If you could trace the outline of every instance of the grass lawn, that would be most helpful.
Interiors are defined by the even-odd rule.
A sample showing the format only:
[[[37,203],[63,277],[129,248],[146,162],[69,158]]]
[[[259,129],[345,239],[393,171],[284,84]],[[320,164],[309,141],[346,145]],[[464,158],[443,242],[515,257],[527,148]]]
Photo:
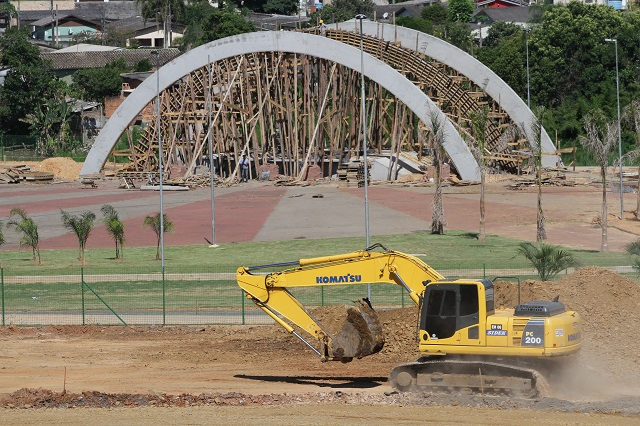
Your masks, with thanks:
[[[333,239],[237,243],[223,244],[218,248],[210,248],[206,245],[171,247],[165,247],[165,273],[233,273],[240,266],[249,266],[294,261],[304,258],[344,253],[364,248],[365,238],[335,238]],[[373,243],[379,242],[389,249],[416,255],[436,269],[466,269],[525,268],[529,267],[525,259],[516,252],[520,240],[488,235],[484,242],[479,242],[472,233],[460,231],[447,231],[446,235],[433,235],[427,232],[375,237],[371,239]],[[77,259],[78,250],[41,250],[42,265],[32,262],[30,250],[0,250],[0,264],[6,276],[17,276],[79,274],[81,266]],[[124,260],[114,260],[114,249],[91,249],[89,240],[84,270],[85,274],[137,274],[159,273],[160,261],[155,260],[156,247],[136,248],[124,248]],[[566,249],[575,255],[582,265],[614,266],[635,264],[633,257],[625,253],[612,252],[604,253],[593,251]]]

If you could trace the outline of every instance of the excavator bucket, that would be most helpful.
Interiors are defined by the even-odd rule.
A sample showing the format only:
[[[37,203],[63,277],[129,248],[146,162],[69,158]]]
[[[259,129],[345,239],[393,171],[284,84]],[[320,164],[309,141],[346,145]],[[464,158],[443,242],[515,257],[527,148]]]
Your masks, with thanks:
[[[346,319],[342,324],[340,329],[334,336],[329,345],[330,354],[335,358],[348,360],[351,358],[360,358],[377,353],[384,347],[384,335],[380,321],[376,313],[367,301],[359,301],[353,306],[345,306],[346,310]]]

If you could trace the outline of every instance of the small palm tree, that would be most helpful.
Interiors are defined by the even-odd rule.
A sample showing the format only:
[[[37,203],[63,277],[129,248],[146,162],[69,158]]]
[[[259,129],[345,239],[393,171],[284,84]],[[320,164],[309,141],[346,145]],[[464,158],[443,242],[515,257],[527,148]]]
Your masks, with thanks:
[[[444,232],[444,228],[447,224],[445,217],[442,195],[442,181],[441,170],[444,159],[444,153],[445,125],[444,119],[438,116],[437,111],[430,111],[429,123],[431,134],[432,143],[434,151],[434,164],[436,188],[432,205],[432,212],[431,233],[442,235]]]
[[[37,260],[39,265],[41,262],[39,247],[39,240],[38,227],[32,218],[28,217],[24,209],[13,207],[10,212],[10,219],[7,223],[7,228],[11,227],[15,227],[16,232],[23,234],[19,242],[22,247],[31,247],[33,254],[33,261]]]
[[[634,241],[630,243],[625,247],[625,251],[629,254],[637,256],[640,256],[640,239]],[[640,269],[640,257],[636,257],[635,263],[636,263],[635,267]]]
[[[72,232],[77,236],[79,244],[79,255],[78,259],[83,265],[85,259],[84,254],[86,242],[94,225],[94,222],[96,217],[94,213],[90,211],[85,211],[79,216],[74,216],[69,214],[63,210],[61,210],[63,224],[65,228]]]
[[[566,251],[558,247],[541,243],[539,248],[528,242],[520,244],[517,250],[518,254],[523,255],[532,265],[536,270],[542,281],[547,281],[555,276],[561,271],[570,267],[578,266],[578,262],[575,258],[572,253]]]
[[[609,155],[614,145],[618,138],[618,128],[616,120],[608,122],[604,114],[601,110],[597,109],[587,114],[583,119],[586,136],[580,136],[579,141],[586,150],[594,156],[600,168],[600,172],[602,185],[602,195],[601,252],[608,252],[608,238],[607,234],[608,224],[607,201],[607,171],[609,160]]]
[[[485,154],[487,150],[488,126],[490,122],[489,115],[489,107],[483,106],[470,114],[471,128],[475,144],[470,146],[471,151],[480,168],[480,223],[478,236],[478,240],[484,241],[486,237],[485,230],[485,178],[487,165]]]
[[[169,232],[173,232],[174,228],[174,224],[168,219],[166,214],[163,214],[163,222],[161,227],[160,217],[160,213],[155,214],[157,215],[151,216],[146,216],[144,220],[143,225],[152,229],[155,233],[157,237],[157,245],[156,260],[160,260],[160,245],[162,232],[166,233]]]
[[[124,235],[124,223],[119,218],[117,212],[113,206],[106,204],[102,206],[101,211],[103,215],[103,221],[106,227],[107,231],[111,236],[115,243],[115,258],[119,259],[123,257],[123,245],[125,240]]]

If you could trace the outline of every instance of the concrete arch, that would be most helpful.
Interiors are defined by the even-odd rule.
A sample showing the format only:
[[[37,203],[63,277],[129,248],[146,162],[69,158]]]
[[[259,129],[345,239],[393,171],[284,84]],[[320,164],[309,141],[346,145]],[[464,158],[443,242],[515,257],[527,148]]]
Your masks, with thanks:
[[[517,95],[515,91],[496,74],[475,58],[458,48],[436,37],[408,28],[385,23],[364,20],[362,30],[364,34],[391,42],[398,42],[404,47],[425,55],[454,69],[482,88],[504,109],[514,122],[524,127],[529,141],[536,140],[531,133],[531,125],[535,117],[533,113],[524,101]],[[542,129],[542,136],[541,141],[543,153],[553,153],[556,149],[546,130]],[[335,28],[360,33],[360,22],[356,20],[352,20],[336,24]],[[543,155],[543,167],[557,166],[558,157],[554,154]]]
[[[101,169],[118,139],[137,114],[156,96],[157,73],[159,73],[159,87],[162,91],[191,72],[206,66],[209,58],[216,61],[235,56],[259,52],[281,52],[305,54],[335,62],[359,72],[361,68],[359,49],[319,36],[294,32],[256,32],[229,37],[211,42],[190,51],[166,64],[155,74],[145,80],[117,109],[100,133],[86,159],[80,174],[85,175],[98,173]],[[468,180],[479,180],[480,172],[478,165],[466,144],[454,127],[426,94],[395,70],[381,61],[364,53],[364,75],[379,84],[400,99],[428,126],[430,119],[430,115],[433,110],[446,124],[444,147],[462,178]]]

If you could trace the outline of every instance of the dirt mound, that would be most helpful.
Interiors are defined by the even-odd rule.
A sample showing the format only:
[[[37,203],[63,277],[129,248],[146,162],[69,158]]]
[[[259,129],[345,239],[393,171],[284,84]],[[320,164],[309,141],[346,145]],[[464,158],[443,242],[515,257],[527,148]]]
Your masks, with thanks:
[[[637,336],[637,325],[640,321],[640,286],[634,281],[613,272],[597,267],[585,267],[555,282],[524,281],[521,286],[521,301],[540,300],[549,300],[556,296],[564,303],[567,309],[574,310],[581,315],[583,323],[583,348],[579,354],[579,361],[568,369],[574,379],[579,378],[594,377],[594,382],[590,384],[600,388],[613,387],[612,391],[619,390],[621,386],[628,384],[637,389],[637,384],[640,379],[640,342]],[[517,288],[514,282],[496,282],[496,303],[503,303],[507,308],[517,305]],[[582,381],[582,387],[589,385]]]
[[[60,157],[55,157],[43,160],[33,168],[38,171],[49,172],[54,174],[55,179],[62,180],[75,180],[79,179],[79,174],[82,167],[82,163],[79,163],[70,158]]]

